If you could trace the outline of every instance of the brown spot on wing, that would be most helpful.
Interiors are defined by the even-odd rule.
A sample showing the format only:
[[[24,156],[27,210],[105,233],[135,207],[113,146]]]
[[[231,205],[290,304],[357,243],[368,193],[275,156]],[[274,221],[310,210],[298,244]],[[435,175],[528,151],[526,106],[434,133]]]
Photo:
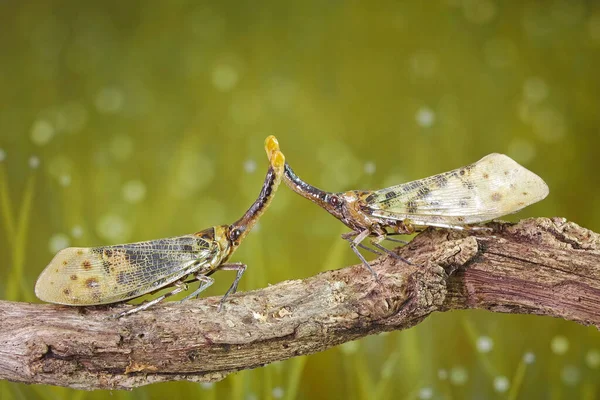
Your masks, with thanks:
[[[489,179],[489,174],[488,173],[484,173],[483,176],[484,179]]]
[[[70,294],[70,290],[66,288],[63,290],[63,294],[67,296],[71,295]]]
[[[72,280],[76,280],[78,279],[77,275],[74,274],[70,276],[71,281]]]
[[[91,263],[89,260],[84,260],[82,263],[82,267],[87,270],[91,269],[92,268]]]
[[[85,281],[85,285],[89,288],[95,288],[99,286],[98,280],[95,278],[89,278]]]
[[[502,199],[502,195],[500,193],[496,192],[497,193],[493,193],[491,197],[492,201],[497,202],[501,200]]]

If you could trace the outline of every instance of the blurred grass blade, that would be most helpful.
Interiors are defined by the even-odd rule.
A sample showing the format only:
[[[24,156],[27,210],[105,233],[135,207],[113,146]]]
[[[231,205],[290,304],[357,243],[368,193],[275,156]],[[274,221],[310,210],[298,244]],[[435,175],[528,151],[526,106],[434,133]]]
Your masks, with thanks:
[[[373,399],[373,400],[377,399],[375,388],[372,378],[370,376],[370,372],[368,368],[365,356],[361,354],[360,350],[352,354],[352,361],[353,369],[356,380],[358,384],[358,389],[359,399],[369,400]]]
[[[298,396],[298,390],[300,382],[301,377],[304,370],[305,365],[308,358],[307,356],[300,356],[288,361],[288,366],[290,370],[288,372],[288,376],[286,384],[286,394],[284,398],[286,400],[295,400]]]
[[[231,392],[230,399],[244,399],[244,394],[248,387],[248,379],[249,373],[246,371],[242,371],[242,372],[232,375],[229,379],[231,386]],[[216,384],[215,384],[209,399],[216,399],[216,391],[214,388],[216,388]],[[202,400],[206,398],[206,394],[202,396]]]
[[[515,400],[518,398],[519,392],[523,382],[527,366],[527,365],[523,357],[522,357],[517,367],[511,383],[511,387],[507,396],[507,400]]]
[[[598,398],[596,394],[597,392],[598,394],[598,386],[596,382],[585,382],[583,385],[581,392],[581,399],[584,400],[594,400]]]
[[[395,377],[394,373],[401,356],[401,352],[397,349],[392,352],[382,365],[380,373],[381,377],[376,387],[375,392],[376,394],[375,398],[378,399],[388,398],[392,398],[390,391],[391,386],[391,379]]]
[[[5,236],[9,246],[13,246],[16,233],[12,205],[9,194],[8,181],[5,169],[3,165],[0,165],[0,211],[2,215],[3,226],[5,227],[6,235]]]
[[[264,378],[262,382],[263,383],[262,392],[263,394],[262,398],[265,399],[273,399],[272,392],[273,394],[273,374],[271,366],[269,365],[262,369],[263,374],[263,378]]]
[[[484,370],[490,379],[493,380],[496,376],[500,375],[488,357],[481,352],[477,350],[477,344],[478,338],[482,336],[478,330],[473,322],[465,317],[462,318],[462,323],[470,342],[474,344],[475,349],[475,353],[483,366]]]
[[[32,174],[27,181],[21,204],[13,248],[12,268],[7,282],[5,298],[9,300],[18,300],[21,287],[21,283],[23,280],[23,271],[25,260],[25,250],[30,217],[31,208],[35,185],[35,175]]]
[[[421,342],[416,326],[398,333],[397,345],[397,350],[402,354],[402,365],[403,369],[401,375],[405,384],[411,384],[417,381],[422,375],[423,368],[422,365],[422,356],[420,350],[421,346]]]

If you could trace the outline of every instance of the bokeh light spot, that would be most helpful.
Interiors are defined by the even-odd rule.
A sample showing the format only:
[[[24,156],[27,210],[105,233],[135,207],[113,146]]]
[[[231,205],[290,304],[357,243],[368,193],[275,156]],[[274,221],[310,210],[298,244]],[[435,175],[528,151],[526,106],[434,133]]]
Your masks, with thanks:
[[[533,114],[533,129],[539,138],[547,142],[556,142],[564,137],[567,129],[565,118],[560,112],[550,108],[545,108],[538,111]]]
[[[420,389],[418,394],[418,398],[422,400],[428,400],[433,398],[433,389],[430,387],[424,387]]]
[[[119,112],[123,107],[125,98],[122,90],[116,87],[105,87],[100,90],[96,97],[95,102],[96,107],[99,112],[105,114],[113,114]]]
[[[459,366],[454,366],[450,371],[450,382],[453,384],[458,386],[463,385],[468,381],[469,376],[468,372],[465,367]]]
[[[29,167],[32,169],[36,169],[39,167],[40,163],[40,159],[36,156],[31,156],[28,161]]]
[[[486,353],[490,352],[493,348],[493,341],[490,337],[486,336],[479,336],[481,337],[477,338],[476,344],[477,350],[481,353]]]
[[[238,82],[239,78],[239,74],[237,70],[232,66],[227,64],[222,64],[215,67],[212,72],[212,83],[218,90],[223,92],[232,90]]]
[[[536,358],[535,353],[534,353],[530,351],[523,354],[523,362],[526,364],[532,364],[534,363]]]
[[[536,149],[532,142],[526,139],[520,138],[515,138],[509,143],[507,152],[510,157],[521,163],[527,163],[531,161],[535,158],[536,154]]]
[[[127,241],[131,233],[131,227],[121,216],[114,214],[105,214],[99,220],[97,226],[97,234],[103,239],[111,243],[123,243]]]
[[[283,398],[285,393],[283,388],[279,386],[272,388],[272,394],[273,398],[278,399],[279,399]]]
[[[215,167],[213,161],[203,154],[192,150],[183,152],[179,167],[176,173],[175,180],[175,195],[184,198],[190,196],[210,183],[213,179],[215,175]]]
[[[538,77],[531,77],[526,80],[524,84],[523,89],[524,98],[530,102],[534,103],[538,103],[545,99],[548,95],[549,90],[548,86],[544,80]]]
[[[374,163],[375,162],[369,161],[365,163],[363,169],[365,174],[369,175],[373,175],[376,171],[376,164]]]
[[[569,347],[570,346],[569,341],[566,337],[559,335],[557,335],[551,339],[550,347],[553,353],[558,355],[562,355],[566,353],[568,351]]]
[[[342,352],[346,355],[350,355],[356,353],[360,347],[360,345],[359,341],[351,341],[341,344],[339,347]]]
[[[423,50],[416,53],[411,56],[409,60],[410,70],[412,75],[416,78],[428,78],[432,77],[436,74],[438,67],[438,60],[436,55],[432,52]]]
[[[67,235],[60,233],[56,233],[58,234],[53,234],[50,238],[48,247],[50,252],[54,254],[63,249],[69,247],[70,243],[70,239]]]
[[[562,369],[561,374],[561,378],[564,383],[571,386],[575,386],[579,383],[581,376],[581,372],[579,368],[573,365],[565,365]]]
[[[497,10],[495,3],[490,0],[463,0],[463,11],[466,19],[470,22],[477,24],[484,24],[489,23],[493,19],[496,14]]]
[[[243,167],[245,172],[249,174],[251,174],[255,172],[257,167],[257,165],[255,161],[251,159],[249,159],[245,161]]]
[[[438,379],[443,380],[447,380],[449,375],[447,370],[445,369],[439,369],[437,373]]]
[[[493,381],[493,386],[495,391],[499,393],[503,393],[507,391],[510,387],[510,383],[507,377],[503,376],[496,376]]]
[[[485,44],[483,49],[485,58],[488,65],[495,68],[504,68],[515,64],[518,56],[517,49],[514,43],[508,39],[500,38],[489,39]]]
[[[64,131],[70,133],[76,133],[81,131],[86,125],[88,118],[88,112],[84,106],[76,102],[72,102],[65,105],[58,110],[56,117],[55,125],[58,131]]]
[[[31,139],[33,143],[39,146],[43,146],[49,142],[55,134],[55,130],[53,125],[47,120],[42,119],[34,122],[34,123],[31,129]]]
[[[132,180],[125,183],[122,188],[122,195],[125,201],[132,204],[136,204],[144,200],[146,193],[146,185],[142,181],[138,180]]]
[[[596,41],[596,42],[600,43],[600,13],[596,13],[589,18],[588,25],[588,32],[592,40]]]
[[[66,174],[59,176],[59,184],[64,187],[68,187],[71,183],[71,176],[67,174]]]
[[[71,235],[75,238],[79,238],[83,236],[83,229],[80,225],[76,225],[72,227],[71,231]]]
[[[435,117],[436,119],[435,113],[430,108],[426,107],[421,107],[417,112],[415,117],[417,122],[419,126],[427,128],[432,126],[435,122]]]
[[[596,369],[600,366],[600,351],[596,350],[597,349],[592,349],[587,352],[585,356],[585,360],[586,364],[589,368]]]

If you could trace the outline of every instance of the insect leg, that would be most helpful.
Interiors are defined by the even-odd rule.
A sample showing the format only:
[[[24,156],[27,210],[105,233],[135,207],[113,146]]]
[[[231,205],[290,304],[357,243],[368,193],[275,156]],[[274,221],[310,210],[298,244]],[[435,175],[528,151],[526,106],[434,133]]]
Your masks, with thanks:
[[[173,284],[176,287],[172,291],[167,293],[139,306],[116,315],[114,317],[118,318],[138,312],[146,309],[154,305],[171,296],[181,292],[187,290],[187,284],[180,281],[178,281]]]
[[[386,239],[386,235],[382,235],[371,239],[371,244],[375,247],[379,249],[389,255],[410,265],[416,265],[401,256],[379,244],[382,241]]]
[[[409,243],[410,242],[406,241],[400,239],[392,238],[388,236],[386,236],[385,239],[386,240],[394,242],[401,243],[405,245]]]
[[[355,253],[376,279],[379,279],[376,273],[371,267],[362,254],[358,251],[357,247],[361,244],[362,241],[370,235],[370,230],[364,230],[357,235],[351,242],[350,240],[350,246],[354,253]],[[346,235],[349,237],[356,235],[353,233],[351,233],[355,235]]]
[[[181,303],[195,296],[198,296],[198,294],[206,289],[214,283],[214,279],[208,276],[200,274],[197,274],[194,279],[200,281],[200,284],[198,288],[193,292],[189,295],[178,302]]]
[[[219,305],[219,312],[221,311],[224,303],[227,297],[231,294],[236,292],[239,282],[247,267],[244,263],[233,263],[229,264],[223,264],[216,269],[225,270],[233,270],[237,271],[236,277],[234,281],[230,287],[222,298]]]
[[[362,249],[363,249],[373,253],[381,257],[382,253],[376,250],[370,248],[361,243],[360,243],[356,245]],[[342,235],[342,238],[352,243],[353,241],[353,237],[357,236],[352,231],[351,235],[345,235],[347,234]]]

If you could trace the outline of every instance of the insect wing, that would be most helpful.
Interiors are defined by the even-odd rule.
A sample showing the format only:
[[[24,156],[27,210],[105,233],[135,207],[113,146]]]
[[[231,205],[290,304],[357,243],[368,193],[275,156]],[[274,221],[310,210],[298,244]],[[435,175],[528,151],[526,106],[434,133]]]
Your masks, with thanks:
[[[546,197],[549,191],[545,182],[538,176],[520,165],[506,155],[493,153],[473,164],[434,176],[376,191],[365,199],[365,211],[377,217],[403,221],[408,218],[413,225],[436,226],[462,225],[482,222],[515,212]]]
[[[200,269],[211,262],[218,252],[218,247],[215,242],[193,235],[177,237],[120,245],[90,248],[67,248],[57,253],[38,279],[35,290],[37,297],[46,302],[70,305],[90,305],[111,303],[134,298],[158,289]]]

